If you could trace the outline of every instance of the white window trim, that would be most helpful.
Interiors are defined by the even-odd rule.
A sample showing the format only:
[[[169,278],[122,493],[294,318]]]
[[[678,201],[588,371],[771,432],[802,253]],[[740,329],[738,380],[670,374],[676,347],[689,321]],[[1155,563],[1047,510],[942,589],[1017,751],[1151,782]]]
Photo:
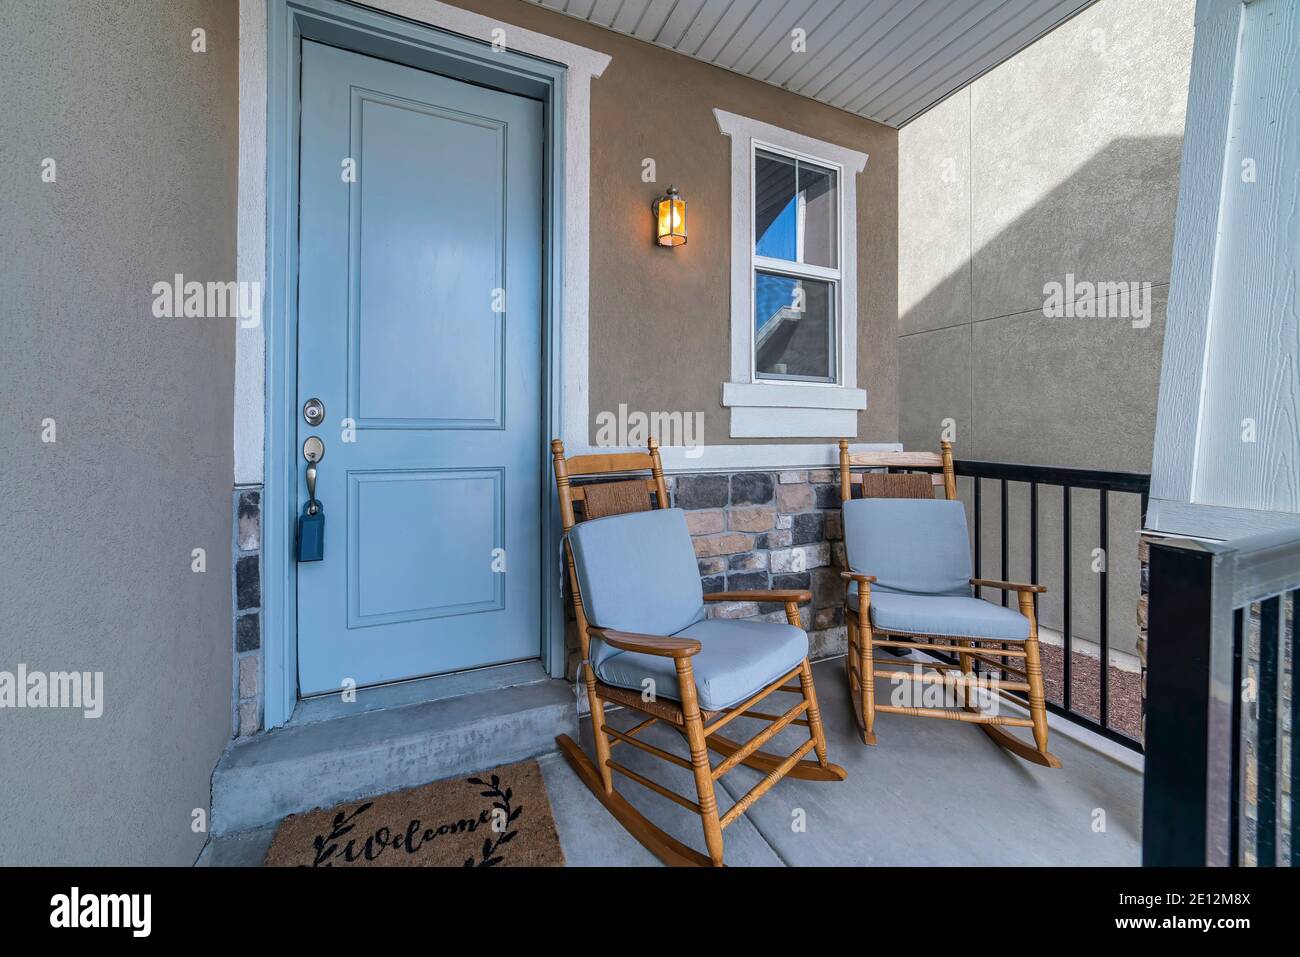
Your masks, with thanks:
[[[854,437],[857,433],[857,412],[866,408],[867,393],[857,387],[857,258],[856,175],[864,170],[869,155],[799,134],[753,119],[717,109],[713,111],[721,132],[731,139],[731,288],[730,381],[723,383],[722,404],[731,409],[731,437]],[[755,260],[753,246],[754,150],[765,147],[838,170],[841,215],[839,289],[837,308],[837,383],[758,379],[754,373],[753,334],[753,272]]]

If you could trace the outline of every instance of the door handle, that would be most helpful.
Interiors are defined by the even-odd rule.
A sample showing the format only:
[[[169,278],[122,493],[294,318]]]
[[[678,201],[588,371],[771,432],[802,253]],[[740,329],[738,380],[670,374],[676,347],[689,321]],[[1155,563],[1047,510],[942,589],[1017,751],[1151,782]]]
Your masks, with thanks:
[[[317,466],[324,456],[325,447],[323,442],[319,437],[311,436],[303,444],[303,456],[308,464],[306,471],[306,480],[308,496],[308,514],[314,514],[319,508],[316,498],[316,484],[318,471]]]
[[[307,462],[306,477],[308,500],[298,521],[296,539],[297,561],[302,562],[317,562],[323,560],[324,528],[323,508],[316,498],[317,467],[324,455],[324,444],[319,437],[311,436],[303,443],[303,455]]]

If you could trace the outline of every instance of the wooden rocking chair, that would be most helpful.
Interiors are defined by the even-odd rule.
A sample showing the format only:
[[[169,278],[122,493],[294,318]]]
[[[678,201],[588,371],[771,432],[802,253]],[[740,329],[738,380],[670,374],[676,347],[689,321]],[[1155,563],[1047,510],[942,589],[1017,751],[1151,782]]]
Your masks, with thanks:
[[[845,613],[848,635],[847,674],[855,715],[864,744],[876,745],[875,716],[880,712],[976,723],[1000,746],[1032,763],[1060,768],[1060,760],[1047,750],[1048,728],[1033,594],[1046,592],[1045,586],[972,578],[964,505],[958,502],[950,442],[941,442],[941,453],[887,452],[848,453],[846,441],[840,441],[840,476],[847,571],[840,573],[846,584]],[[877,703],[875,681],[880,678],[908,682],[910,687],[939,684],[959,695],[960,708],[919,707]],[[972,686],[1011,701],[1008,692],[1019,691],[1028,695],[1029,718],[989,713],[971,702]],[[940,661],[910,662],[936,673],[909,671],[903,660],[875,658],[875,647],[958,654],[959,668]],[[974,597],[972,589],[986,587],[1017,592],[1019,613]],[[891,469],[938,469],[934,474],[865,473],[861,477],[862,499],[853,500],[853,465]],[[1007,731],[1007,727],[1031,728],[1034,746]],[[972,670],[976,661],[1005,677],[977,677]],[[943,485],[944,500],[934,500],[932,487]]]
[[[579,777],[627,831],[667,865],[723,866],[723,831],[784,776],[823,781],[844,780],[845,770],[827,761],[825,739],[808,658],[807,636],[799,626],[798,604],[812,599],[805,590],[742,591],[703,595],[694,551],[681,509],[670,509],[657,443],[652,438],[647,452],[584,455],[566,459],[561,441],[551,442],[565,541],[565,553],[581,652],[580,672],[590,705],[596,762],[565,734],[556,738],[558,746]],[[707,856],[681,843],[650,822],[613,788],[613,771],[701,816]],[[697,794],[694,801],[610,758],[613,747],[624,744],[693,772]],[[705,618],[705,601],[784,602],[788,624]],[[719,815],[714,783],[741,763],[766,775],[727,811]],[[662,721],[685,738],[689,760],[638,739],[638,733]],[[758,750],[791,723],[808,727],[809,739],[788,756]],[[644,713],[647,718],[625,732],[609,726],[604,718],[606,701]],[[743,745],[718,733],[741,715],[770,723]],[[778,691],[798,695],[798,703],[778,715],[749,710]],[[573,486],[571,478],[622,473],[616,480]],[[709,765],[708,748],[724,756],[716,766]],[[649,476],[626,478],[636,471]]]

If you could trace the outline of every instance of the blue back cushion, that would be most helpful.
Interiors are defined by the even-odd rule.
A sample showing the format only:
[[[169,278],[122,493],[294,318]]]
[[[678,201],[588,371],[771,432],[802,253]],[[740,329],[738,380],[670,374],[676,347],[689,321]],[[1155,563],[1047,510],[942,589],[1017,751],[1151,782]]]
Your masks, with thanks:
[[[697,561],[682,509],[660,509],[589,520],[576,526],[569,534],[585,613],[591,624],[616,630],[668,637],[704,618],[703,596]],[[608,656],[608,649],[592,647],[591,658],[597,664]]]
[[[877,576],[873,590],[932,595],[970,595],[971,564],[964,506],[960,501],[882,498],[854,500],[843,504],[844,533],[848,564],[851,570]]]

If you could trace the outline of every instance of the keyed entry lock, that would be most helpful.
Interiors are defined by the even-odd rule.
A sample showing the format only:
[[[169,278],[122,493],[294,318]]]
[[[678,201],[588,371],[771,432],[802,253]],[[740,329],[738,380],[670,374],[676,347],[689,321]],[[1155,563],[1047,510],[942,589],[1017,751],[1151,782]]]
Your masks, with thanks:
[[[303,443],[302,454],[307,463],[306,478],[308,500],[298,521],[296,539],[297,561],[302,562],[317,562],[323,560],[324,528],[323,508],[316,496],[317,468],[324,455],[325,448],[322,440],[316,436],[310,436]],[[305,407],[304,414],[309,414]],[[322,406],[320,414],[324,415]]]
[[[310,436],[303,444],[303,456],[307,463],[306,478],[309,501],[308,506],[314,513],[319,507],[315,493],[318,463],[324,458],[324,444],[318,436]]]
[[[303,407],[303,417],[307,424],[314,427],[322,423],[325,416],[325,408],[322,402],[317,398],[313,397],[306,401]]]

